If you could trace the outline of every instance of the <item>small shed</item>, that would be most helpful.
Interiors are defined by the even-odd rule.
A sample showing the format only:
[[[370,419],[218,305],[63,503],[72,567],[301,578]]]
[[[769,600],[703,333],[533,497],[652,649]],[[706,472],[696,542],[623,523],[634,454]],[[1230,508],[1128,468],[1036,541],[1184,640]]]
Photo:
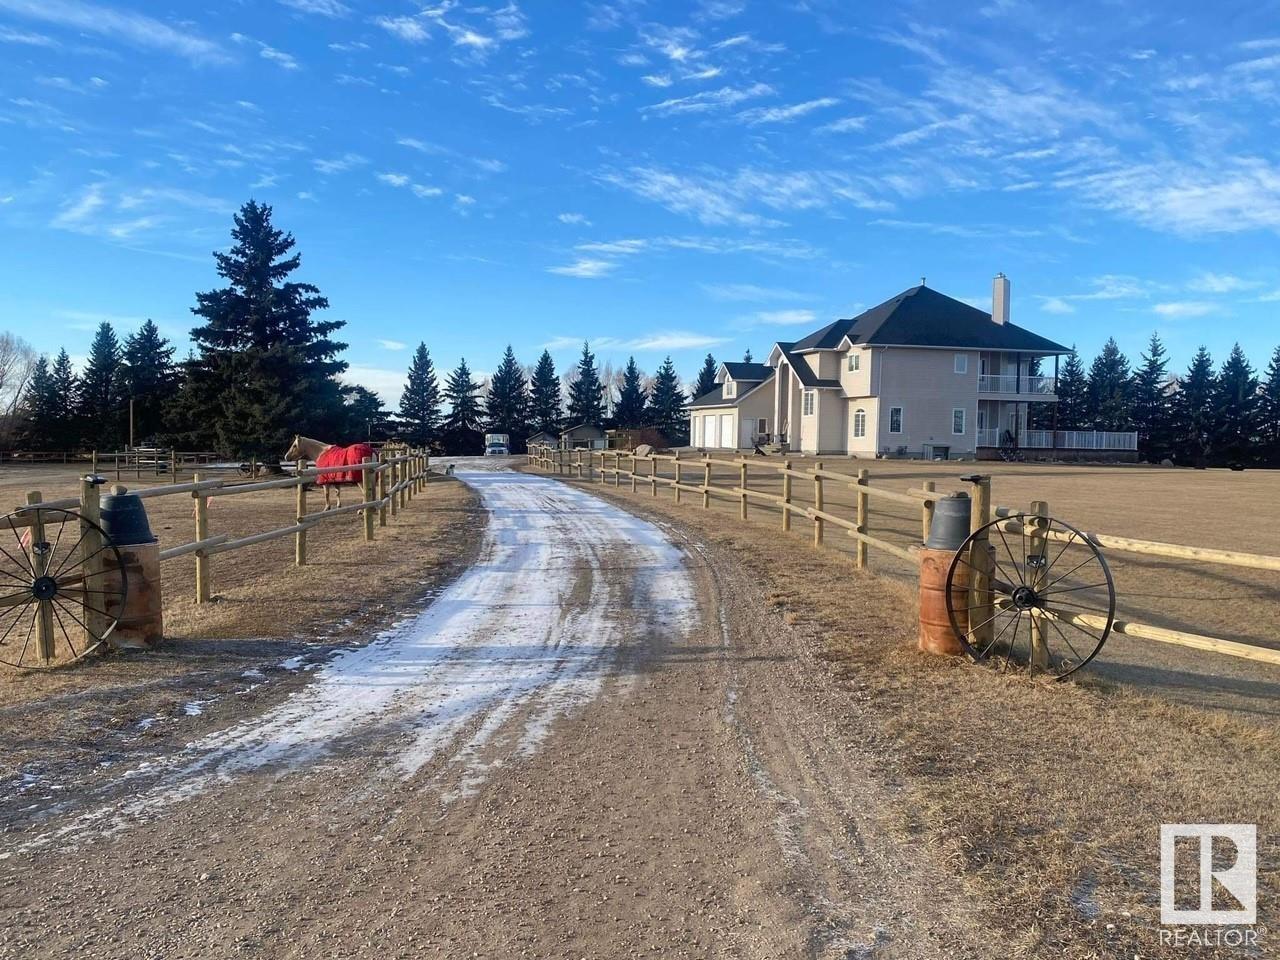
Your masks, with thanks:
[[[547,444],[554,446],[559,443],[559,437],[550,431],[542,430],[529,437],[526,442],[529,447]]]
[[[603,448],[606,443],[605,431],[597,426],[586,424],[579,424],[563,431],[560,435],[560,446],[565,449],[596,449]]]

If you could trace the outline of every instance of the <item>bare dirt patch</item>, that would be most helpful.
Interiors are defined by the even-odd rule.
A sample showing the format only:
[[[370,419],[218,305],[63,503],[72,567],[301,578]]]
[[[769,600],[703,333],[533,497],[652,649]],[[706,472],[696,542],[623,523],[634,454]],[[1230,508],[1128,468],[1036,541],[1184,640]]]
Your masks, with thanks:
[[[727,525],[722,511],[672,503],[670,491],[655,498],[594,486],[635,512],[661,518],[720,552],[726,567],[740,569],[739,589],[756,593],[810,644],[813,657],[823,662],[859,724],[832,716],[833,735],[845,739],[851,754],[869,747],[897,810],[881,824],[902,839],[927,845],[951,870],[975,915],[1015,943],[1018,956],[1183,956],[1184,952],[1163,953],[1158,938],[1158,833],[1161,822],[1245,822],[1258,823],[1260,922],[1276,930],[1280,887],[1280,806],[1273,787],[1280,777],[1280,740],[1271,714],[1241,708],[1229,712],[1150,696],[1094,678],[1049,686],[915,653],[914,592],[902,579],[858,571],[836,550],[813,551],[800,536],[785,537],[766,521]]]

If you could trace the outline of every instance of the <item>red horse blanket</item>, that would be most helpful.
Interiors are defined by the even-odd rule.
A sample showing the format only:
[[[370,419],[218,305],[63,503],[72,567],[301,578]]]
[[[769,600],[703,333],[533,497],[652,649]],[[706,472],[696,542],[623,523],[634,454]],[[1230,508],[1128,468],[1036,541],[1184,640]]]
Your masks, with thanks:
[[[334,445],[327,448],[318,456],[316,463],[317,467],[322,468],[360,465],[364,460],[374,458],[374,450],[368,443],[359,443],[348,446]],[[318,476],[316,482],[321,485],[357,484],[361,482],[361,475],[359,469],[327,472]]]

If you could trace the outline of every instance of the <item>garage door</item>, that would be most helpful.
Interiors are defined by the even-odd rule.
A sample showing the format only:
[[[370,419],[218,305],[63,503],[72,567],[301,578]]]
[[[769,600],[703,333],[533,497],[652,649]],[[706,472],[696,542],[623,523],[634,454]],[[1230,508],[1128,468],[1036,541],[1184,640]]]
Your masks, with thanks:
[[[734,433],[734,418],[733,414],[720,414],[720,437],[719,446],[723,448],[732,448],[736,447]]]
[[[716,444],[716,418],[714,414],[708,414],[703,416],[703,430],[702,445],[705,447],[714,447]]]

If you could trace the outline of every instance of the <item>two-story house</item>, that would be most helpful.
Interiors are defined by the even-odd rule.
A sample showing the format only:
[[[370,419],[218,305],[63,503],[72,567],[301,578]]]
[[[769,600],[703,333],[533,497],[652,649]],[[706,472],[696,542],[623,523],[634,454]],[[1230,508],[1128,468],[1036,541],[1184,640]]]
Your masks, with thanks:
[[[718,387],[690,403],[691,443],[700,449],[748,448],[757,443],[782,443],[790,450],[814,454],[928,458],[995,457],[1017,448],[1033,455],[1071,456],[1082,451],[1103,451],[1122,460],[1136,456],[1136,435],[1028,429],[1029,422],[1052,423],[1058,359],[1071,350],[1009,321],[1010,281],[1002,274],[995,277],[991,315],[920,284],[851,319],[840,319],[795,342],[775,342],[765,363],[724,363],[717,372]],[[1042,405],[1042,417],[1030,418],[1031,405]],[[1051,364],[1054,376],[1038,372]]]

